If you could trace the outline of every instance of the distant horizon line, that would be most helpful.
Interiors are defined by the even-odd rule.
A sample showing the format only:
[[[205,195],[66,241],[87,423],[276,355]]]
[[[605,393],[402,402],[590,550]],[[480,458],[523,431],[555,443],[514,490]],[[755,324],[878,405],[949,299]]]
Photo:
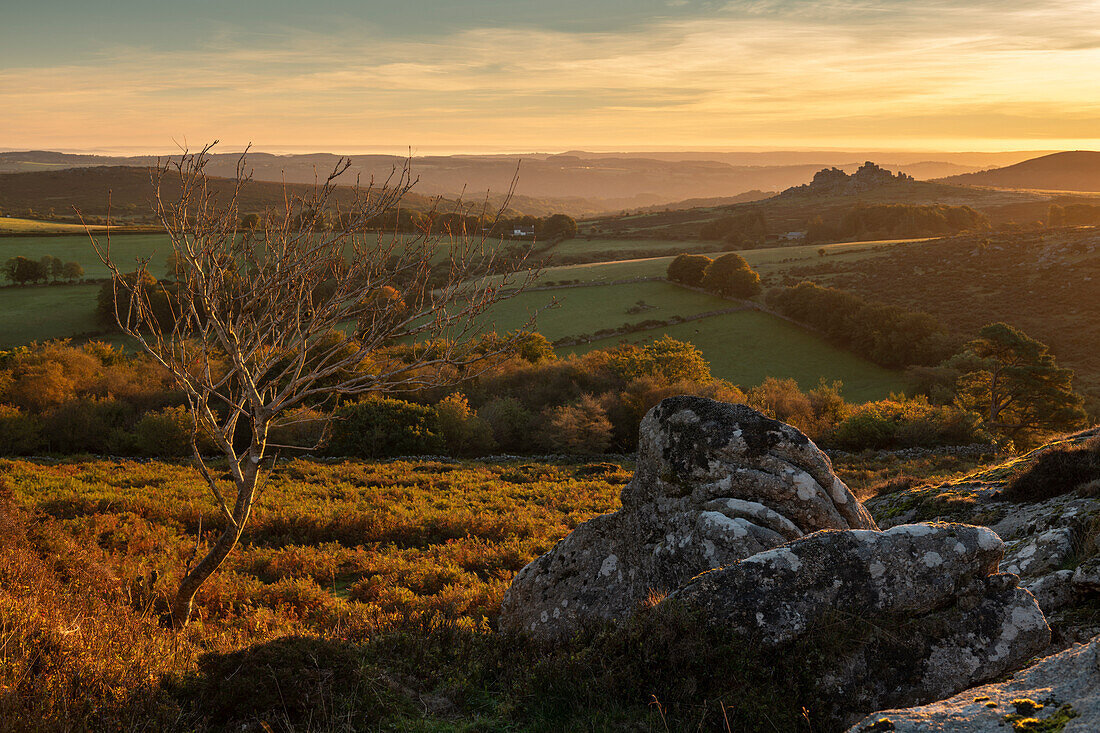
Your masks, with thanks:
[[[786,153],[803,154],[821,153],[836,154],[939,154],[950,155],[1047,154],[1086,151],[1088,148],[1034,148],[958,149],[914,147],[789,146],[785,147],[750,146],[703,146],[695,147],[659,146],[631,149],[602,146],[571,146],[540,149],[536,147],[478,146],[349,146],[342,148],[335,146],[316,147],[271,145],[267,146],[227,143],[219,143],[215,152],[222,154],[242,153],[247,147],[250,153],[285,156],[300,155],[388,155],[400,157],[450,156],[505,155],[560,155],[575,152],[579,153],[636,155],[650,153],[782,154]],[[140,146],[124,146],[84,147],[0,146],[0,153],[21,153],[44,152],[74,155],[113,156],[167,156],[179,154],[181,149],[152,149]]]

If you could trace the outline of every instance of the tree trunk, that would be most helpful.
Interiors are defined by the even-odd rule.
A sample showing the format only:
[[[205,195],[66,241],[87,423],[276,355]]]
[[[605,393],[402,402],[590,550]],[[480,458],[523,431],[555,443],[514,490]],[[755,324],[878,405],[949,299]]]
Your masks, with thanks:
[[[182,628],[188,624],[193,600],[199,588],[218,568],[236,545],[242,533],[250,514],[255,488],[259,474],[258,461],[254,461],[244,471],[242,484],[238,486],[236,502],[232,513],[235,523],[228,523],[208,553],[183,579],[171,606],[172,625],[176,628]]]
[[[188,625],[193,599],[201,585],[213,574],[236,545],[242,530],[230,524],[223,531],[207,554],[183,579],[171,606],[172,623],[174,627],[181,628]]]

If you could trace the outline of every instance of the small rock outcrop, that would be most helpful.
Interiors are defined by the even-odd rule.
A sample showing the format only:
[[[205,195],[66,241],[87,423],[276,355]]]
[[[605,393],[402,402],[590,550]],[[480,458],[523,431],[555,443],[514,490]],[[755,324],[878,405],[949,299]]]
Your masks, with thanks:
[[[1031,594],[1017,587],[1017,576],[996,572],[1005,547],[999,537],[987,528],[955,524],[901,525],[886,531],[821,531],[700,576],[667,598],[699,610],[704,622],[728,629],[760,645],[778,648],[828,624],[837,634],[858,636],[861,628],[879,630],[858,643],[840,645],[829,660],[814,695],[819,711],[841,721],[850,712],[935,699],[1019,668],[1045,648],[1051,638],[1044,615]]]
[[[1005,488],[1013,477],[1025,471],[1048,451],[1073,449],[1100,437],[1100,429],[1095,428],[1059,438],[1025,455],[947,482],[876,496],[866,505],[881,527],[929,520],[959,522],[990,527],[1005,541],[1006,549],[1001,571],[1019,575],[1021,584],[1034,594],[1054,630],[1055,651],[1071,643],[1091,640],[1100,630],[1097,614],[1075,612],[1079,608],[1092,606],[1100,595],[1100,499],[1093,491],[1067,483],[1064,493],[1047,498],[1008,500]]]
[[[823,529],[877,529],[872,518],[832,470],[830,459],[799,430],[769,418],[744,405],[732,405],[698,397],[668,397],[649,412],[641,423],[636,474],[622,492],[622,510],[585,522],[549,552],[519,571],[502,602],[501,626],[548,640],[567,636],[580,625],[595,619],[623,619],[651,596],[669,594],[700,573],[732,563]]]
[[[1059,731],[1066,733],[1082,733],[1100,730],[1100,636],[1087,643],[1074,646],[1015,673],[1010,680],[972,688],[944,700],[914,708],[885,710],[871,714],[850,728],[849,733],[930,733],[944,731],[959,733],[1001,733],[1014,730]]]
[[[942,523],[907,524],[882,531],[833,471],[829,460],[803,433],[748,408],[694,397],[674,397],[663,401],[642,420],[636,474],[622,492],[622,510],[584,523],[550,551],[518,572],[502,603],[501,627],[548,641],[562,640],[590,621],[623,619],[648,603],[688,609],[697,622],[781,655],[804,646],[816,657],[812,697],[821,719],[848,726],[866,710],[928,702],[1017,669],[1050,645],[1050,629],[1034,595],[1018,586],[1019,576],[997,570],[1005,554],[1005,542],[989,527]],[[1053,530],[1037,538],[1033,548],[1015,546],[1014,566],[1046,570],[1063,561],[1067,536]],[[1038,590],[1052,597],[1066,589],[1053,585]],[[1058,576],[1066,587],[1074,580],[1064,572]]]

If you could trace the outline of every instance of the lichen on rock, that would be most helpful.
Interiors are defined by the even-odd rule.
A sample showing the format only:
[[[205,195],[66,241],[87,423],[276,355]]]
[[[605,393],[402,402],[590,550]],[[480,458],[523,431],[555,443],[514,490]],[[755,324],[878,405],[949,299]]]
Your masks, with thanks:
[[[697,574],[742,559],[821,529],[877,529],[869,514],[834,473],[829,458],[800,431],[743,405],[734,405],[686,395],[663,400],[641,422],[636,474],[622,491],[622,510],[584,523],[549,552],[519,571],[502,603],[502,626],[548,639],[565,637],[588,620],[625,618],[652,593],[666,594],[680,587]]]

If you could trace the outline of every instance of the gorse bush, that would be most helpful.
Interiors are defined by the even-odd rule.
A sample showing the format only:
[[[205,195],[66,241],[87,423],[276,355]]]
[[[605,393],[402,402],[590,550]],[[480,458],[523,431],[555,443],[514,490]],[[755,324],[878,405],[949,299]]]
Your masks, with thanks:
[[[530,432],[534,415],[516,397],[500,397],[485,403],[478,411],[478,416],[486,422],[497,445],[501,450],[514,452],[523,451],[530,446]]]
[[[470,408],[468,400],[458,392],[446,397],[435,406],[439,426],[448,454],[455,456],[485,455],[493,451],[497,445],[491,426]]]
[[[743,401],[772,418],[788,423],[800,429],[815,441],[826,444],[831,441],[833,428],[849,414],[852,408],[840,395],[841,383],[826,384],[824,380],[813,390],[804,393],[793,379],[768,378],[761,384],[749,390]]]
[[[177,458],[192,455],[191,439],[193,430],[191,416],[185,407],[169,407],[162,410],[148,412],[138,421],[134,428],[134,445],[140,454],[152,457]]]
[[[67,402],[49,410],[44,416],[42,433],[46,449],[52,452],[132,454],[134,437],[127,429],[135,424],[137,413],[133,405],[113,399],[86,397]]]
[[[25,455],[36,452],[41,449],[42,444],[41,435],[41,422],[36,416],[27,414],[15,406],[0,404],[0,455]]]
[[[306,450],[315,449],[323,439],[328,421],[328,415],[318,410],[307,407],[298,407],[288,411],[275,422],[269,432],[269,443],[276,447],[288,447]]]
[[[461,392],[441,387],[406,393],[403,400],[378,396],[329,411],[326,403],[300,406],[281,418],[270,429],[269,440],[281,449],[318,450],[330,455],[380,457],[447,454],[462,457],[495,454],[630,452],[636,449],[640,420],[663,398],[687,393],[733,403],[743,402],[798,428],[824,446],[834,445],[834,431],[856,407],[844,401],[839,383],[803,390],[795,381],[771,378],[747,391],[711,375],[709,365],[695,345],[665,336],[647,344],[627,344],[558,359],[547,353],[546,339],[530,337],[513,352],[500,355],[485,370],[463,382]],[[0,354],[0,394],[7,405],[0,414],[0,454],[89,453],[186,458],[190,453],[190,419],[180,404],[181,398],[149,362],[126,355],[105,344],[89,344],[80,348],[54,343]],[[896,418],[871,417],[864,413],[837,438],[851,448],[863,433],[872,447],[961,443],[970,432],[953,410],[943,410],[920,421],[900,420],[911,426],[899,432]],[[925,389],[952,394],[960,372],[942,367],[923,369],[933,376],[920,380]],[[841,309],[862,302],[828,289],[800,286],[797,290],[814,294],[804,306],[821,296]],[[400,345],[379,351],[376,360],[400,359],[432,349],[432,345]],[[210,440],[199,434],[199,450],[205,455],[214,452]],[[916,402],[913,415],[927,410],[926,402]],[[947,422],[936,428],[929,423],[941,418]],[[484,339],[485,349],[500,340]],[[882,343],[891,343],[901,336],[893,334]]]
[[[344,405],[333,411],[330,438],[325,449],[331,455],[379,458],[406,455],[427,455],[444,453],[445,446],[436,411],[430,407],[390,398],[372,397],[361,401]]]

